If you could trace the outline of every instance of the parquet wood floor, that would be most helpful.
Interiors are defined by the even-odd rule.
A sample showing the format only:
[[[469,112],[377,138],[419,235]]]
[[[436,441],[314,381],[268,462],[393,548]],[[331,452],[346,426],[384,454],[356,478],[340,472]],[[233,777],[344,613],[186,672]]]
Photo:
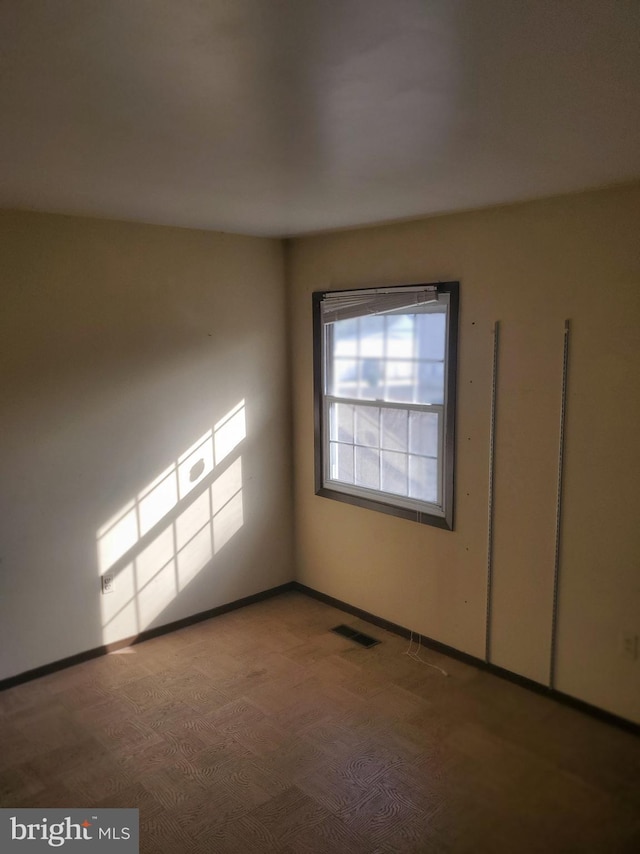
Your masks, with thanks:
[[[640,739],[474,668],[423,649],[422,657],[449,670],[449,678],[403,654],[408,642],[298,593],[288,593],[0,693],[0,805],[14,807],[139,807],[142,852],[224,854],[395,854],[465,852],[546,852],[640,852]],[[328,631],[343,621],[384,641],[368,651]]]

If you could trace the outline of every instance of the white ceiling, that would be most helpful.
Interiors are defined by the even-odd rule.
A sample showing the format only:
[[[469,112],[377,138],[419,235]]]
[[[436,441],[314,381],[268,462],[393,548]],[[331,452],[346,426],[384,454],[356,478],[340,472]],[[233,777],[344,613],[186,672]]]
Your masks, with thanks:
[[[640,177],[640,0],[0,0],[0,205],[268,235],[286,235],[488,205],[604,185]]]

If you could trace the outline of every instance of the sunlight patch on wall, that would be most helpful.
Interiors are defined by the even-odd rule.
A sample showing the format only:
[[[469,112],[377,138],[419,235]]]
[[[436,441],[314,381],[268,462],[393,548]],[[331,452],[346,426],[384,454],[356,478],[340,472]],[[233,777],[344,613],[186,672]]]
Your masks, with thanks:
[[[156,525],[175,505],[178,499],[177,484],[175,466],[172,465],[144,490],[139,494],[138,499],[140,535],[144,535]]]
[[[105,525],[100,528],[97,533],[98,543],[98,562],[102,573],[115,564],[118,559],[133,547],[139,538],[135,502],[132,500],[114,517]]]
[[[176,520],[176,544],[178,564],[178,589],[182,590],[200,571],[211,559],[213,554],[211,526],[210,494],[208,489]]]
[[[214,430],[215,456],[216,465],[219,465],[246,436],[245,404],[243,400],[236,406],[229,413],[215,425]]]
[[[168,526],[134,559],[135,589],[137,593],[136,604],[139,626],[147,626],[176,596],[174,542],[172,526]]]
[[[214,550],[216,554],[243,525],[242,476],[241,458],[238,458],[210,487],[212,505],[213,533]]]
[[[177,467],[179,491],[179,496],[181,500],[194,489],[198,482],[208,475],[214,469],[213,444],[213,431],[208,431],[198,442],[189,449],[179,458]]]
[[[242,461],[240,456],[216,470],[246,437],[245,403],[244,399],[202,436],[97,531],[98,566],[101,576],[108,572],[114,577],[113,592],[101,596],[103,643],[110,643],[139,633],[149,626],[175,598],[214,558],[245,523],[242,493]]]

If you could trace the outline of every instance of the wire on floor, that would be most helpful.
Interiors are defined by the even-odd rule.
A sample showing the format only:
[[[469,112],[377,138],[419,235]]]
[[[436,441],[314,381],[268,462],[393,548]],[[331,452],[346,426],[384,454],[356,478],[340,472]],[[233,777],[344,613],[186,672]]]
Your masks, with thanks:
[[[449,675],[447,671],[437,665],[431,663],[421,658],[419,654],[422,648],[421,645],[421,635],[418,633],[418,640],[414,641],[414,632],[412,631],[410,635],[410,640],[408,648],[403,654],[404,654],[419,662],[439,671],[443,676],[448,677]],[[413,649],[414,642],[416,645],[415,649]]]

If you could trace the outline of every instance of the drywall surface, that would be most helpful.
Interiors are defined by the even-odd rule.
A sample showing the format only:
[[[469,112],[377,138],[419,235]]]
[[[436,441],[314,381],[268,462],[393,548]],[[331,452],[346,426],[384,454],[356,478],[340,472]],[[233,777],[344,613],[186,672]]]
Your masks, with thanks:
[[[640,254],[636,231],[640,213],[640,186],[634,185],[508,207],[294,240],[289,249],[288,287],[290,292],[294,396],[296,538],[298,579],[305,584],[475,656],[484,658],[487,580],[488,459],[494,321],[501,321],[496,431],[494,584],[492,594],[491,659],[495,664],[547,685],[549,679],[564,321],[571,320],[563,516],[560,564],[556,689],[630,719],[640,721],[640,662],[621,655],[621,631],[640,634],[640,526],[638,522],[640,387]],[[313,478],[312,291],[459,279],[461,304],[457,413],[455,531],[448,532],[315,496]]]
[[[291,579],[290,411],[285,339],[282,247],[280,242],[203,232],[28,213],[1,214],[0,266],[2,270],[0,354],[1,433],[0,454],[0,679],[275,586]],[[104,573],[114,576],[113,592],[102,595],[100,578]]]

